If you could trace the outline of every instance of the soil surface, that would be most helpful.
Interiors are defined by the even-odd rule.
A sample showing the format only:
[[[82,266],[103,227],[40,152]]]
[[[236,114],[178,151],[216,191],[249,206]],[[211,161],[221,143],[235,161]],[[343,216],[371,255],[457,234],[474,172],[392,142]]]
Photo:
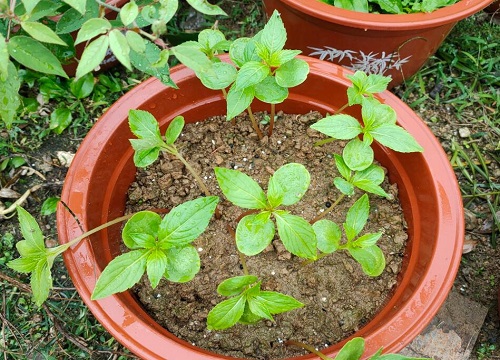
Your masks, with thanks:
[[[248,272],[262,280],[262,289],[281,292],[294,297],[305,304],[304,308],[275,316],[275,322],[263,321],[251,326],[238,324],[233,328],[221,331],[207,331],[206,320],[208,312],[224,298],[216,293],[216,286],[225,279],[243,274],[234,240],[227,227],[235,228],[237,218],[245,211],[230,204],[220,192],[212,169],[216,166],[240,170],[255,179],[265,190],[270,175],[282,165],[291,162],[301,163],[311,172],[311,185],[303,199],[297,204],[286,209],[310,221],[333,203],[340,193],[332,184],[333,176],[338,176],[332,154],[343,151],[338,142],[315,148],[313,143],[324,136],[308,127],[322,117],[318,112],[304,115],[279,115],[273,135],[259,141],[246,115],[236,119],[236,127],[225,121],[225,117],[216,117],[203,122],[187,125],[177,145],[183,155],[198,171],[205,180],[211,193],[221,197],[219,208],[223,217],[213,220],[207,230],[194,243],[201,258],[201,271],[189,283],[177,284],[163,280],[156,289],[152,289],[146,276],[134,290],[149,313],[163,326],[182,339],[214,352],[236,357],[260,359],[277,359],[305,353],[282,344],[285,340],[295,340],[322,347],[339,341],[357,330],[374,316],[392,292],[401,266],[407,236],[402,211],[398,202],[370,195],[372,214],[362,234],[381,231],[385,234],[378,243],[386,256],[387,264],[386,269],[381,276],[373,278],[364,274],[359,264],[345,252],[337,252],[309,265],[302,265],[303,260],[288,253],[276,235],[271,245],[261,254],[247,258]],[[153,165],[138,171],[137,180],[130,188],[127,212],[152,209],[167,209],[201,195],[196,183],[180,161],[167,154]],[[362,192],[357,192],[353,197],[347,198],[325,217],[341,225],[345,220],[345,213]],[[396,186],[384,183],[385,191],[396,195]]]

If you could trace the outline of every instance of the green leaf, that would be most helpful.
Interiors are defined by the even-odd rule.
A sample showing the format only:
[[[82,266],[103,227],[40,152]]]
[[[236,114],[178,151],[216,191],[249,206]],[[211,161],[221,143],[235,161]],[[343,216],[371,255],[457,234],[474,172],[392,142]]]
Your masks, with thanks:
[[[69,5],[83,15],[85,13],[86,9],[86,2],[81,0],[63,0],[65,3]]]
[[[264,80],[270,73],[270,68],[265,64],[255,61],[251,61],[245,63],[239,70],[234,84],[235,90],[240,90],[257,84]]]
[[[352,171],[351,170],[345,163],[344,159],[340,155],[336,154],[334,154],[335,163],[338,170],[342,177],[343,177],[348,180],[350,179],[352,175]]]
[[[58,203],[60,202],[60,198],[58,197],[48,197],[42,204],[40,213],[45,216],[50,215],[56,212]]]
[[[272,54],[268,62],[268,65],[272,67],[278,67],[284,64],[293,59],[303,51],[297,50],[282,50]]]
[[[82,54],[80,61],[77,67],[76,73],[76,77],[79,78],[92,71],[99,66],[104,59],[106,55],[109,44],[109,37],[103,35],[90,43],[85,49]]]
[[[266,307],[264,303],[257,297],[247,297],[247,303],[250,311],[255,315],[261,318],[263,318],[267,319],[271,321],[274,321],[272,315]]]
[[[225,89],[231,85],[235,81],[237,74],[237,70],[230,64],[222,62],[213,63],[211,68],[209,70],[198,72],[197,75],[200,79],[204,86],[210,89],[217,90]]]
[[[317,254],[316,250],[317,244],[317,240],[313,229],[309,222],[298,216],[292,215],[284,211],[277,211],[273,213],[275,217],[279,236],[285,247],[288,251],[297,256],[309,259],[315,259]]]
[[[366,224],[369,214],[369,208],[370,210],[368,195],[364,193],[350,208],[347,213],[346,220],[344,226],[348,240],[350,241],[356,237],[362,230]]]
[[[217,167],[214,170],[217,180],[221,190],[228,200],[237,206],[248,209],[265,209],[267,205],[267,200],[264,192],[257,182],[244,173],[234,170]]]
[[[289,163],[280,167],[272,176],[269,181],[269,188],[268,193],[269,201],[275,206],[282,204],[287,206],[295,204],[303,197],[309,186],[310,182],[310,175],[306,168],[302,164],[296,163]],[[280,202],[271,200],[273,199],[280,199]]]
[[[336,251],[339,247],[342,234],[340,228],[337,224],[332,221],[326,219],[322,219],[314,223],[312,226],[316,235],[317,241],[317,246],[320,251],[324,253],[332,253]]]
[[[72,120],[72,114],[69,108],[64,106],[56,109],[51,113],[50,120],[50,129],[54,131],[56,134],[60,134],[71,124]]]
[[[188,3],[197,11],[207,15],[227,15],[219,6],[210,4],[207,0],[187,0]]]
[[[42,42],[67,46],[67,44],[51,29],[47,26],[39,22],[23,21],[25,22],[21,22],[21,27],[30,35],[35,39]]]
[[[382,104],[376,99],[365,98],[362,102],[362,116],[363,122],[365,126],[365,132],[369,132],[373,129],[385,124],[390,124],[395,125],[397,120],[397,115],[394,109],[386,104]]]
[[[354,138],[362,133],[362,128],[358,120],[350,115],[344,114],[339,114],[337,115],[327,116],[314,124],[310,127],[326,135],[336,139],[349,140]]]
[[[11,61],[7,61],[8,77],[4,80],[0,79],[0,102],[3,106],[0,106],[0,117],[4,122],[7,129],[10,129],[17,115],[17,110],[21,102],[19,94],[19,91],[21,83],[18,76],[16,68]]]
[[[335,177],[333,182],[335,187],[344,194],[348,196],[354,195],[354,191],[355,187],[350,182],[345,180],[345,179],[339,177]]]
[[[250,309],[248,302],[246,302],[245,309],[243,313],[243,314],[237,322],[245,325],[249,325],[254,324],[263,319],[259,316],[253,313]]]
[[[17,208],[17,212],[20,225],[20,229],[23,236],[26,241],[26,245],[38,253],[45,253],[45,249],[44,238],[43,234],[38,224],[33,216],[19,205]]]
[[[210,29],[205,29],[200,32],[198,36],[198,42],[204,49],[206,51],[212,52],[217,45],[218,44],[226,40],[225,36],[220,30]]]
[[[130,59],[130,47],[128,43],[127,38],[122,34],[120,30],[114,29],[109,32],[109,46],[111,50],[120,63],[126,67],[127,69],[132,70]]]
[[[98,279],[91,297],[92,300],[96,300],[101,299],[116,293],[122,292],[130,288],[140,280],[146,269],[147,259],[150,253],[150,250],[142,249],[140,250],[134,250],[121,255],[113,259],[106,267],[101,274]]]
[[[167,266],[165,270],[165,277],[172,282],[183,283],[192,280],[200,270],[200,256],[194,247],[190,245],[182,247],[177,247],[171,248],[165,251],[167,255]]]
[[[78,79],[73,79],[70,84],[70,90],[73,95],[78,99],[86,98],[91,94],[94,88],[94,77],[92,74],[88,74]]]
[[[129,123],[130,129],[134,135],[141,139],[147,139],[149,138],[157,140],[162,141],[158,122],[154,116],[150,113],[146,111],[142,110],[138,110],[130,109],[129,112]]]
[[[374,158],[374,154],[372,149],[366,142],[362,141],[358,138],[354,138],[347,143],[343,150],[342,156],[346,164],[350,169],[355,170],[363,170],[369,167],[373,162]]]
[[[383,271],[385,267],[385,259],[384,255],[382,251],[377,245],[361,248],[348,247],[348,250],[351,255],[362,267],[363,272],[369,276],[375,277],[380,275]]]
[[[229,54],[231,59],[237,66],[241,67],[246,61],[245,54],[245,50],[248,44],[248,43],[252,41],[250,38],[246,37],[242,37],[237,39],[231,43],[229,50]]]
[[[217,292],[221,295],[229,297],[229,296],[233,296],[241,294],[245,289],[248,286],[258,281],[258,277],[251,275],[245,275],[241,276],[238,276],[227,279],[220,283],[217,288]]]
[[[305,81],[309,72],[309,66],[307,62],[301,59],[294,58],[281,66],[277,69],[275,73],[277,85],[288,88],[297,86]]]
[[[40,307],[43,303],[48,298],[50,290],[52,287],[52,283],[53,283],[49,264],[46,258],[39,261],[36,266],[31,275],[30,283],[36,305]]]
[[[240,114],[251,105],[252,101],[253,101],[255,92],[253,87],[250,87],[242,89],[237,89],[233,86],[229,91],[227,97],[227,114],[226,118],[228,121]]]
[[[405,13],[402,4],[401,0],[374,0],[374,2],[378,4],[385,12],[392,14],[401,14]],[[436,9],[432,9],[431,11],[435,10]],[[422,1],[425,2],[425,0]]]
[[[157,140],[150,138],[145,139],[131,139],[129,140],[134,150],[134,155],[133,160],[136,167],[146,167],[150,165],[158,159],[160,153],[161,145],[159,145]]]
[[[377,141],[383,145],[391,149],[396,151],[405,153],[412,152],[422,152],[423,148],[419,145],[412,135],[408,133],[405,129],[396,125],[387,124],[378,127],[370,131],[370,135]]]
[[[184,127],[185,122],[183,116],[176,116],[170,123],[167,129],[165,135],[167,145],[168,144],[173,144],[177,139],[181,133]]]
[[[364,352],[365,342],[363,338],[356,337],[347,342],[342,348],[337,355],[334,360],[356,360],[360,359]]]
[[[78,43],[84,42],[93,38],[99,35],[107,33],[112,27],[111,23],[107,19],[103,18],[93,18],[86,21],[82,26],[78,33],[75,41],[75,45],[80,44]]]
[[[136,19],[139,14],[139,8],[135,1],[131,0],[131,1],[125,4],[120,10],[119,15],[122,22],[125,26],[129,25]]]
[[[371,233],[365,234],[357,239],[350,244],[355,247],[361,247],[361,248],[375,245],[382,235],[382,231],[377,233]]]
[[[287,38],[287,34],[282,20],[280,15],[278,11],[274,9],[274,11],[261,33],[260,42],[272,53],[282,50],[285,44]]]
[[[142,211],[133,215],[126,223],[122,231],[122,238],[125,245],[130,249],[137,249],[146,247],[144,241],[140,241],[141,238],[136,236],[144,235],[148,235],[156,239],[162,218],[156,213],[149,211]]]
[[[353,86],[348,88],[347,92],[349,105],[360,104],[363,102],[364,96],[368,96],[370,97],[375,93],[381,92],[387,89],[387,86],[391,80],[390,76],[389,78],[381,75],[373,74],[368,75],[362,71],[357,71],[352,75],[346,75],[346,77],[352,81]]]
[[[26,67],[42,73],[58,75],[63,77],[68,78],[59,61],[47,48],[37,41],[27,36],[16,36],[11,38],[8,44],[8,50],[11,57]]]
[[[79,30],[86,21],[90,19],[99,17],[99,6],[95,0],[87,0],[86,3],[80,0],[73,0],[73,1],[86,6],[85,13],[82,15],[76,8],[71,8],[64,12],[58,21],[56,25],[56,32],[59,34],[66,34],[75,31]]]
[[[143,39],[143,43],[145,46],[145,51],[137,51],[141,49],[136,49],[131,45],[130,59],[133,66],[137,69],[145,73],[156,77],[165,85],[177,88],[175,84],[170,77],[170,72],[168,64],[158,67],[157,62],[161,56],[161,51],[156,45],[149,41]]]
[[[271,314],[277,314],[300,308],[305,305],[292,297],[278,292],[268,291],[262,291],[254,298],[258,299],[261,304],[264,305]]]
[[[225,300],[218,304],[208,313],[207,320],[207,328],[210,330],[220,330],[228,328],[236,324],[243,314],[245,308],[246,300],[243,294],[235,297]]]
[[[373,164],[364,170],[356,172],[352,178],[352,184],[357,187],[367,192],[373,193],[377,195],[386,197],[390,199],[390,195],[385,192],[379,185],[384,181],[385,175],[384,170],[379,166]]]
[[[277,84],[274,76],[269,76],[255,86],[255,97],[264,102],[270,104],[277,104],[283,102],[287,98],[289,93],[288,88],[282,87]]]
[[[185,44],[181,44],[171,49],[172,54],[183,64],[197,73],[206,71],[212,68],[212,63],[210,60],[201,50]]]
[[[9,75],[9,55],[8,51],[7,44],[5,37],[0,33],[0,82],[2,82],[6,81]]]
[[[411,357],[401,355],[397,354],[383,354],[378,355],[376,354],[371,357],[367,360],[432,360],[431,358]],[[378,350],[381,352],[382,348]]]
[[[150,253],[147,259],[146,270],[152,288],[155,289],[166,271],[168,260],[166,255],[163,251],[158,249],[153,249]]]
[[[160,224],[158,236],[160,246],[165,249],[175,246],[183,246],[190,243],[205,231],[214,212],[219,200],[218,196],[208,196],[199,198],[185,202],[175,207],[165,216]]]
[[[62,5],[60,1],[40,0],[42,1],[37,1],[37,3],[33,10],[24,15],[28,18],[25,20],[32,21],[37,21],[45,17],[50,17],[57,16],[59,12],[58,10]]]
[[[267,212],[267,216],[263,216],[263,214],[253,214],[243,217],[238,223],[236,231],[236,244],[240,252],[248,256],[253,256],[263,251],[271,242],[275,233],[275,227],[270,218],[270,213]]]
[[[7,266],[13,270],[20,273],[30,273],[35,270],[39,260],[43,259],[44,255],[43,253],[41,257],[39,256],[23,257],[12,260],[7,263]]]
[[[129,45],[131,49],[132,50],[139,53],[144,53],[146,50],[146,43],[144,39],[137,33],[133,31],[130,30],[125,33],[125,36]]]

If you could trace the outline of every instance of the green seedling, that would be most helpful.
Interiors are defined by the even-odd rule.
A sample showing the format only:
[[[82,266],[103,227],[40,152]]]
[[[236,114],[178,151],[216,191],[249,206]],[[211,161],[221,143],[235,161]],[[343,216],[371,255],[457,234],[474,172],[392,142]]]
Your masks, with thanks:
[[[217,291],[221,296],[231,297],[216,305],[209,313],[207,319],[207,325],[209,330],[220,330],[228,328],[238,323],[247,324],[252,324],[264,319],[274,321],[272,315],[282,313],[305,306],[292,297],[273,291],[265,291],[261,290],[261,283],[256,276],[250,275],[244,275],[230,278],[225,280],[218,286]]]
[[[348,10],[369,13],[398,14],[404,14],[424,12],[427,13],[432,12],[440,8],[451,5],[457,2],[457,0],[320,0],[326,3]]]
[[[317,258],[321,258],[329,254],[339,250],[347,250],[352,257],[360,264],[364,273],[373,277],[379,276],[385,268],[385,258],[383,252],[376,244],[382,235],[382,232],[373,233],[369,233],[359,236],[365,226],[369,216],[370,209],[368,195],[364,194],[354,203],[348,211],[346,216],[346,220],[343,224],[344,233],[347,241],[342,244],[342,232],[340,227],[334,222],[330,220],[324,219],[317,221],[312,225],[316,235],[318,249],[322,252]]]
[[[218,203],[218,197],[210,196],[189,201],[175,207],[162,219],[158,214],[147,211],[140,212],[131,217],[126,224],[122,233],[123,242],[130,250],[112,260],[103,271],[98,280],[92,295],[93,300],[100,299],[119,292],[125,291],[137,283],[146,271],[151,287],[155,289],[162,277],[173,282],[188,282],[199,272],[200,262],[198,251],[190,244],[205,231]]]
[[[275,220],[279,236],[285,247],[289,252],[302,258],[315,259],[317,240],[313,229],[310,223],[299,216],[293,215],[288,211],[280,209],[281,205],[288,206],[297,203],[303,196],[309,187],[310,175],[303,165],[296,163],[289,163],[279,168],[269,179],[267,196],[257,182],[244,173],[234,170],[216,167],[215,174],[221,190],[229,201],[242,208],[254,210],[256,212],[245,216],[239,221],[236,231],[236,244],[240,252],[249,256],[255,255],[263,251],[271,242],[275,234],[275,226],[271,218]]]
[[[345,344],[334,358],[329,357],[319,351],[312,346],[296,341],[291,340],[286,342],[285,344],[300,347],[316,355],[323,360],[359,360],[365,351],[365,339],[358,337],[352,339]],[[397,354],[382,354],[384,348],[380,348],[377,352],[369,357],[368,360],[432,360],[429,358],[409,357]]]
[[[200,189],[204,192],[206,196],[211,196],[209,191],[198,174],[180,153],[174,143],[180,135],[185,124],[183,116],[176,116],[170,123],[165,133],[165,140],[162,138],[157,120],[154,117],[151,113],[141,110],[129,110],[129,125],[132,132],[139,139],[129,139],[134,150],[134,162],[137,167],[145,167],[153,163],[159,156],[161,150],[174,156],[182,162],[195,179]]]

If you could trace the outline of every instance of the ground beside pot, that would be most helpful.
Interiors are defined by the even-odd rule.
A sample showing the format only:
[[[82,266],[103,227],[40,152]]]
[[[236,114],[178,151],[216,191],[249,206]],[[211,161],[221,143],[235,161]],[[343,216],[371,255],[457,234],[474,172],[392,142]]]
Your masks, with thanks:
[[[430,13],[421,13],[397,15],[379,14],[371,14],[346,10],[329,5],[318,0],[264,0],[264,5],[268,16],[276,9],[280,12],[288,32],[287,48],[301,49],[304,55],[312,56],[341,65],[354,70],[360,70],[392,77],[391,87],[400,84],[417,72],[420,68],[436,51],[453,27],[458,21],[479,11],[489,5],[493,0],[463,0]]]
[[[408,261],[404,264],[399,284],[392,298],[376,317],[353,335],[366,337],[367,352],[372,353],[382,346],[389,352],[397,352],[423,329],[440,307],[451,286],[459,264],[463,238],[463,219],[461,202],[456,181],[445,154],[431,132],[411,110],[392,94],[385,92],[379,98],[396,109],[399,124],[408,130],[424,148],[423,154],[395,154],[382,147],[375,148],[377,160],[388,169],[390,181],[398,184],[403,209],[408,225],[409,244],[407,250]],[[191,71],[179,66],[171,71],[180,90],[166,88],[154,79],[144,82],[122,98],[102,117],[83,142],[68,173],[63,191],[62,198],[74,212],[85,228],[89,229],[121,215],[124,211],[125,195],[135,173],[128,139],[132,137],[127,124],[128,109],[150,110],[159,120],[162,128],[176,115],[183,114],[189,123],[225,112],[225,104],[220,93],[205,90]],[[64,254],[68,270],[81,296],[94,314],[115,338],[140,357],[147,359],[221,359],[176,338],[158,325],[147,315],[129,291],[97,301],[90,301],[90,296],[98,276],[107,263],[119,253],[119,225],[93,236],[89,242],[83,242]],[[346,71],[339,67],[310,58],[311,73],[307,81],[292,91],[288,100],[280,107],[290,113],[305,113],[311,110],[331,113],[346,102],[345,90],[349,83],[345,77]],[[60,208],[58,212],[58,227],[60,242],[64,243],[80,234],[79,228],[73,217]],[[341,347],[340,343],[325,350],[331,355]],[[262,104],[255,103],[255,110],[263,110]]]

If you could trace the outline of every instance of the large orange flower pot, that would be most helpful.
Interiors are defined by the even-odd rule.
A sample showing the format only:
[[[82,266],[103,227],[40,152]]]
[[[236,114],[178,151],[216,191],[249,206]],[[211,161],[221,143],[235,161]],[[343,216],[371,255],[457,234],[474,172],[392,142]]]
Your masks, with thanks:
[[[494,0],[462,0],[453,5],[442,8],[430,13],[421,13],[397,15],[387,14],[372,14],[346,10],[329,5],[318,0],[264,0],[265,9],[269,15],[276,9],[280,12],[288,32],[287,48],[300,49],[304,54],[336,63],[351,69],[392,76],[391,86],[396,86],[417,72],[429,57],[433,55],[456,23],[488,6]]]
[[[424,153],[400,154],[379,145],[375,150],[377,159],[388,169],[390,180],[398,184],[400,197],[408,226],[409,239],[406,260],[395,292],[378,314],[365,326],[352,336],[363,336],[367,342],[367,352],[372,353],[382,346],[388,351],[397,352],[419,334],[437,312],[450,290],[460,262],[464,230],[461,199],[456,180],[446,156],[437,140],[415,113],[387,90],[378,97],[396,110],[399,124],[408,130],[424,148]],[[225,103],[220,92],[205,89],[190,69],[180,66],[172,69],[171,77],[179,86],[178,90],[166,87],[153,78],[137,86],[114,104],[94,126],[82,143],[67,174],[62,195],[62,199],[76,215],[85,229],[91,229],[123,214],[128,187],[134,179],[136,170],[132,160],[133,151],[128,140],[132,137],[127,121],[129,109],[141,109],[153,112],[164,130],[173,117],[183,113],[187,122],[196,122],[211,116],[225,113]],[[207,352],[179,339],[157,324],[144,310],[131,292],[120,293],[98,301],[90,301],[90,295],[102,270],[119,251],[121,239],[119,225],[97,233],[64,253],[64,259],[70,275],[80,295],[95,316],[115,338],[142,359],[195,360],[230,359],[223,356]],[[306,57],[312,70],[305,84],[291,89],[289,99],[278,107],[288,113],[304,113],[314,110],[332,113],[346,102],[346,88],[351,84],[344,76],[350,72],[336,65]],[[57,215],[59,241],[64,244],[82,233],[72,215],[60,206]],[[327,349],[329,355],[334,355],[343,344],[337,344]],[[254,103],[255,110],[264,110],[264,104]],[[353,109],[351,114],[359,116],[359,109]],[[299,359],[311,359],[316,357],[309,355]]]

